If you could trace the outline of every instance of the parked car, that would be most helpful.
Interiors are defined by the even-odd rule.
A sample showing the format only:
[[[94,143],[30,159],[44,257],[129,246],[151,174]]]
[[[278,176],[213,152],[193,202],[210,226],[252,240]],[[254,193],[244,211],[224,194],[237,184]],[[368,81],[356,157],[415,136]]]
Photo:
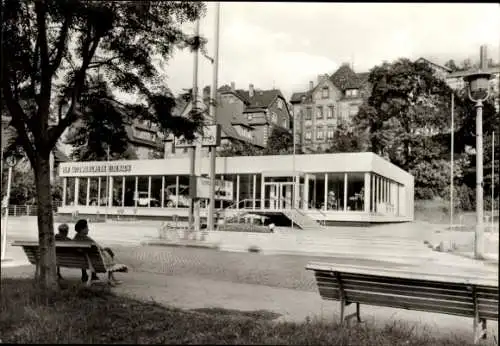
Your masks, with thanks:
[[[134,197],[134,205],[136,201],[137,202],[137,206],[144,207],[148,207],[148,205],[151,207],[160,207],[161,203],[156,199],[152,197],[148,197],[148,192],[138,192],[138,196]]]

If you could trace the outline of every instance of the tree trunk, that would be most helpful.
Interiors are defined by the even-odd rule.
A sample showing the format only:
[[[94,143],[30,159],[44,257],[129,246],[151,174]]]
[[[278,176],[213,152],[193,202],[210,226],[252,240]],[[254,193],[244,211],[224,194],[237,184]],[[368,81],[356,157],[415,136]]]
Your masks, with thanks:
[[[38,210],[37,211],[37,217],[39,240],[40,257],[39,264],[39,274],[38,278],[40,286],[44,289],[53,290],[57,289],[58,285],[56,269],[56,256],[53,223],[52,196],[51,192],[50,171],[50,154],[45,155],[45,153],[39,152],[36,159],[36,163],[34,168]]]

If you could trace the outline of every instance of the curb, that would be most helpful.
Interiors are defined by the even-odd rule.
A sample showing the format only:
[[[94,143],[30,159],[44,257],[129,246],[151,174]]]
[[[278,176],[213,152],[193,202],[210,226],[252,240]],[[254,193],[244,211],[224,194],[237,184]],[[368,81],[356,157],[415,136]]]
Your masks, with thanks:
[[[164,242],[156,240],[157,241],[143,241],[142,240],[141,245],[150,246],[154,246],[175,247],[182,247],[201,248],[217,250],[220,248],[218,244],[189,243],[173,242]]]

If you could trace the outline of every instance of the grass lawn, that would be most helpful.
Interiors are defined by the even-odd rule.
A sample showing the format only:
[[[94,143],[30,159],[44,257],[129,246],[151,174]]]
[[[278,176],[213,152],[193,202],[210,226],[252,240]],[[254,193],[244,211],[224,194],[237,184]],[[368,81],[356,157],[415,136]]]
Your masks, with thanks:
[[[448,345],[468,345],[461,339],[440,339],[427,334],[415,336],[412,329],[401,323],[392,324],[380,329],[364,324],[355,324],[351,327],[342,329],[336,324],[317,321],[307,321],[303,323],[275,322],[277,314],[265,311],[259,311],[248,313],[230,310],[216,309],[202,309],[187,311],[167,307],[152,303],[147,303],[115,295],[102,288],[87,289],[70,282],[58,295],[46,295],[34,288],[31,279],[11,279],[3,278],[1,286],[2,292],[0,300],[0,337],[2,343],[109,343],[172,344],[256,344],[333,345],[417,345],[421,346]]]

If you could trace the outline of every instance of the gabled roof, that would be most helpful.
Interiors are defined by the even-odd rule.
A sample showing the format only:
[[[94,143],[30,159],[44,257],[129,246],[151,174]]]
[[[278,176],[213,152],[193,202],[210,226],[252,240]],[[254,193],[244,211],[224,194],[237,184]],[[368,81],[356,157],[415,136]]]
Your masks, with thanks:
[[[356,73],[346,64],[344,64],[334,73],[331,75],[330,79],[334,85],[338,87],[340,90],[344,91],[347,89],[351,89],[360,88],[362,85],[362,81]]]
[[[273,103],[276,98],[280,96],[284,99],[284,98],[280,90],[275,89],[269,90],[254,90],[254,94],[253,97],[250,97],[249,91],[239,89],[235,91],[244,99],[248,100],[249,102],[248,108],[267,108]]]
[[[329,78],[332,83],[338,88],[342,91],[344,91],[347,89],[358,89],[364,87],[368,82],[370,72],[356,73],[346,64],[344,64],[332,74]],[[304,92],[299,92],[293,93],[291,98],[290,103],[298,103],[302,102],[302,97],[310,98],[312,92],[317,86],[312,90]]]
[[[291,103],[301,102],[302,101],[302,97],[305,97],[307,93],[308,92],[296,92],[298,93],[293,93],[290,100]]]
[[[217,106],[216,113],[217,111],[217,124],[221,125],[222,137],[234,139],[245,142],[250,143],[254,145],[259,145],[252,141],[247,138],[243,137],[238,133],[233,124],[244,125],[242,126],[250,127],[246,121],[245,122],[243,116],[239,117],[235,117],[238,113],[238,106],[235,104],[222,103],[220,102]],[[206,98],[201,106],[206,115],[207,118],[211,120],[211,118],[208,114],[209,104],[209,100]],[[185,106],[187,107],[191,107],[191,102]],[[187,110],[185,108],[184,112]]]

